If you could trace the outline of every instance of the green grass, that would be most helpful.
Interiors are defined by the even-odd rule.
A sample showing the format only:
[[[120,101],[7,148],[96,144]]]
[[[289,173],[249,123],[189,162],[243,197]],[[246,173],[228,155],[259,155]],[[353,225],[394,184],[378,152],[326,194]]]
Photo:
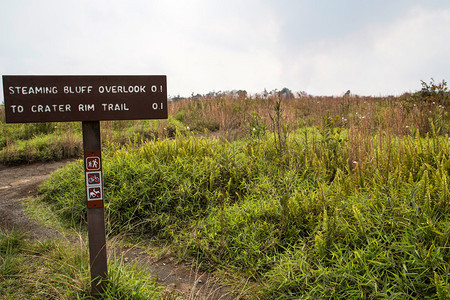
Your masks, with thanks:
[[[3,120],[0,120],[0,163],[7,165],[14,165],[39,161],[56,161],[67,158],[76,158],[82,156],[82,130],[81,122],[55,123],[6,124]],[[103,147],[107,148],[111,145],[124,144],[128,143],[139,144],[149,140],[154,140],[168,138],[173,138],[177,132],[185,132],[187,127],[175,119],[170,118],[168,120],[120,121],[109,121],[101,122],[102,138]]]
[[[53,161],[68,158],[79,157],[82,151],[81,124],[73,123],[42,123],[20,124],[6,124],[0,121],[0,162],[6,165],[28,163],[39,161]]]
[[[417,93],[396,98],[346,97],[303,97],[289,100],[256,98],[185,100],[170,103],[168,121],[130,121],[102,122],[102,130],[107,227],[108,234],[151,240],[157,245],[168,245],[180,258],[199,261],[204,269],[251,280],[248,298],[273,299],[321,298],[382,299],[450,299],[450,218],[450,154],[448,96],[440,102]],[[0,152],[4,163],[59,159],[75,151],[80,139],[80,125],[8,125],[1,123]],[[78,161],[58,171],[40,187],[40,203],[51,208],[67,227],[78,228],[86,222],[85,188],[82,161]],[[203,138],[190,134],[216,130],[227,131],[225,139]],[[143,282],[125,280],[121,284],[140,290]],[[123,289],[117,285],[111,289],[121,294]],[[118,280],[128,276],[116,274]],[[67,131],[71,141],[65,140]]]
[[[349,133],[325,123],[319,130],[304,129],[292,134],[282,144],[271,134],[232,143],[220,140],[179,136],[174,140],[146,143],[141,147],[125,146],[105,152],[104,173],[108,230],[113,234],[127,232],[162,243],[169,243],[180,257],[199,259],[204,267],[214,270],[221,269],[259,282],[257,297],[274,299],[331,297],[336,298],[392,298],[403,299],[426,298],[444,299],[450,295],[449,271],[450,249],[449,243],[450,231],[449,209],[450,142],[448,136],[431,135],[424,138],[417,136],[387,139],[375,136],[372,150],[365,152],[355,164],[350,157],[352,151]],[[85,215],[84,193],[81,161],[57,172],[41,188],[42,200],[72,224],[79,224]]]
[[[72,136],[74,135],[58,135],[54,134],[50,135],[46,135],[42,134],[37,136],[30,140],[19,140],[15,142],[13,147],[5,147],[0,150],[0,159],[6,163],[4,164],[14,164],[29,163],[39,161],[43,162],[48,161],[56,161],[67,158],[79,157],[82,152],[82,144],[80,135]]]
[[[88,255],[86,246],[73,245],[66,241],[59,240],[33,241],[27,239],[25,234],[17,231],[8,232],[0,230],[0,293],[3,299],[92,299],[90,295],[90,278],[88,266]],[[126,266],[120,258],[110,260],[106,288],[98,299],[175,299],[176,296],[165,291],[163,287],[156,283],[156,279],[135,266]]]

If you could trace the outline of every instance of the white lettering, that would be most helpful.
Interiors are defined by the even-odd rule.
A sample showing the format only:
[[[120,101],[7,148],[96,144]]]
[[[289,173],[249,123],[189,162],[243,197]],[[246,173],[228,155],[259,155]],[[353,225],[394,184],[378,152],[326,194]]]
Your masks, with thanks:
[[[32,86],[28,87],[24,86],[26,87],[8,87],[9,91],[9,94],[13,95],[14,94],[24,95],[41,94],[57,94],[58,90],[56,86],[52,87]]]
[[[153,110],[161,109],[162,111],[164,104],[162,103],[161,102],[159,107],[158,108],[158,103],[153,103],[152,106]]]
[[[105,103],[102,104],[103,108],[103,111],[129,111],[129,109],[126,104],[127,103],[118,103],[114,104],[110,103],[107,104]]]
[[[92,89],[92,86],[74,86],[76,87],[68,86],[64,86],[64,93],[67,94],[84,94],[85,92],[90,93]]]
[[[99,86],[98,90],[100,94],[101,93],[114,93],[112,94],[121,93],[143,93],[147,92],[145,90],[146,86],[145,85],[125,86],[117,86],[113,85],[115,86]],[[157,89],[156,85],[154,89]]]
[[[85,112],[90,111],[95,111],[95,105],[93,104],[79,104],[78,109],[78,111],[84,111],[82,112],[87,111]]]
[[[69,104],[62,104],[58,105],[55,104],[51,105],[32,105],[31,108],[31,112],[35,113],[50,112],[67,112],[71,111],[71,105]],[[23,107],[22,110],[23,112]]]
[[[22,113],[24,110],[23,106],[19,105],[10,105],[11,108],[13,113],[19,112],[17,113]]]

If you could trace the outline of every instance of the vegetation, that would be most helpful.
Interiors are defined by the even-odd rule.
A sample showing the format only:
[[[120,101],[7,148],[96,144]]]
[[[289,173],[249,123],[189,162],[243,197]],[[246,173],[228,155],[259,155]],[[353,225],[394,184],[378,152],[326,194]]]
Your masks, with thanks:
[[[319,297],[381,297],[422,298],[433,295],[442,297],[449,293],[449,188],[450,144],[447,137],[429,137],[409,136],[392,140],[389,145],[382,144],[366,155],[366,160],[348,164],[347,136],[337,130],[321,129],[322,133],[306,129],[293,135],[285,146],[284,155],[280,156],[278,146],[270,135],[256,140],[232,142],[180,136],[173,140],[149,142],[138,148],[122,147],[105,158],[104,174],[109,226],[112,233],[131,232],[161,242],[171,242],[182,258],[198,258],[211,269],[222,268],[256,280],[264,280],[262,297],[282,297],[289,295]],[[55,209],[76,225],[85,213],[81,162],[56,173],[42,188],[43,201],[55,203]],[[315,140],[315,145],[307,143],[307,139]]]
[[[81,122],[65,123],[42,123],[20,124],[6,124],[1,120],[0,125],[0,161],[6,165],[44,161],[60,160],[66,158],[75,158],[82,156],[82,129]],[[102,122],[102,138],[103,142],[106,147],[110,144],[139,143],[147,140],[151,140],[169,138],[174,136],[177,130],[181,132],[186,131],[186,127],[173,118],[168,118],[170,119],[157,122],[151,121],[110,121]]]
[[[126,128],[127,143],[114,138],[106,138],[103,164],[108,231],[113,235],[126,232],[158,244],[169,245],[180,258],[200,260],[205,268],[252,281],[249,298],[274,299],[309,298],[332,298],[447,299],[450,295],[450,140],[449,103],[446,82],[436,84],[433,79],[430,84],[422,83],[422,91],[397,97],[376,98],[345,95],[339,98],[302,96],[294,99],[286,97],[208,97],[180,100],[170,103],[169,113],[177,127],[170,139],[134,138],[140,123],[112,123],[108,126]],[[42,202],[51,205],[68,226],[77,226],[86,219],[83,170],[82,162],[78,161],[53,174],[40,188]],[[208,132],[227,132],[212,139]],[[151,126],[141,122],[143,135]]]
[[[85,247],[77,246],[61,240],[49,240],[37,242],[27,239],[26,235],[15,230],[8,232],[0,230],[0,293],[3,299],[93,299],[90,295],[90,278],[88,266],[88,254]],[[120,260],[112,259],[109,266],[108,283],[105,291],[98,298],[103,299],[174,299],[174,296],[165,292],[163,288],[157,284],[155,279],[134,267],[124,266]]]

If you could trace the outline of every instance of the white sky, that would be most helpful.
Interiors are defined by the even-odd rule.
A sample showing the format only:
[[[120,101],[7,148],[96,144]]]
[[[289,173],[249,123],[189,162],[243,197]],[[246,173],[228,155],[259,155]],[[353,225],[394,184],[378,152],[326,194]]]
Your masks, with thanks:
[[[315,95],[341,95],[349,89],[358,95],[395,95],[421,89],[420,80],[430,81],[431,76],[437,81],[450,80],[450,0],[252,0],[192,0],[188,1],[166,0],[155,1],[133,0],[0,0],[0,75],[130,75],[167,75],[169,96],[188,96],[192,93],[244,89],[251,93],[288,87],[293,91],[303,91]]]

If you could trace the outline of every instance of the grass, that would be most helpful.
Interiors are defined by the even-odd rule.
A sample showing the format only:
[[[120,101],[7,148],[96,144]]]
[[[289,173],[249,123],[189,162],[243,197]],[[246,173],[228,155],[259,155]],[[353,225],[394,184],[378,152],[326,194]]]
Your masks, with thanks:
[[[447,109],[449,98],[445,82],[437,84],[433,82],[423,85],[423,89],[413,94],[405,94],[399,97],[362,97],[358,96],[330,97],[321,97],[303,96],[287,99],[272,96],[265,98],[260,96],[235,98],[224,96],[194,98],[168,102],[169,120],[109,121],[102,122],[102,139],[105,148],[111,144],[142,143],[149,140],[160,140],[174,137],[177,132],[212,133],[217,132],[226,133],[228,140],[236,140],[244,137],[261,135],[269,131],[277,131],[275,119],[283,120],[286,132],[293,131],[305,127],[321,126],[324,117],[330,117],[335,124],[350,131],[351,138],[360,134],[365,136],[364,146],[369,149],[373,135],[377,132],[389,139],[394,136],[401,136],[418,133],[424,136],[434,128],[439,130],[441,135],[450,134],[450,116]],[[23,124],[5,124],[4,109],[0,109],[0,161],[4,164],[13,164],[60,159],[81,156],[81,123],[45,123]],[[357,148],[353,156],[364,155]],[[354,139],[350,141],[360,143],[362,139]],[[274,109],[278,105],[283,112]]]
[[[108,234],[121,236],[125,233],[170,248],[182,259],[201,261],[202,268],[237,278],[250,278],[248,298],[268,299],[321,298],[446,299],[450,297],[450,210],[450,154],[448,93],[439,93],[439,101],[434,101],[433,93],[422,92],[395,98],[349,97],[303,97],[291,99],[253,97],[235,99],[224,97],[180,100],[169,104],[169,123],[124,121],[103,123],[105,204]],[[86,221],[85,193],[82,162],[78,161],[53,174],[40,188],[42,205],[51,207],[67,226],[77,228]],[[210,138],[200,132],[227,132],[220,138]]]
[[[30,241],[25,234],[15,230],[7,232],[1,229],[0,234],[0,293],[3,299],[93,299],[90,295],[90,280],[88,264],[88,255],[86,245],[74,245],[62,240]],[[98,299],[176,299],[176,295],[169,293],[156,283],[156,279],[135,266],[126,266],[120,258],[113,258],[110,262],[106,288],[104,292],[98,296]]]
[[[0,162],[5,165],[13,165],[43,161],[55,161],[67,158],[76,158],[82,156],[82,135],[80,122],[58,123],[7,124],[0,117]],[[101,124],[103,146],[106,148],[113,144],[122,144],[129,143],[138,144],[148,140],[155,140],[159,139],[172,138],[178,130],[180,132],[186,131],[186,127],[173,118],[168,118],[170,120],[146,121],[106,121]]]
[[[26,298],[33,299],[51,298],[64,299],[75,299],[76,295],[86,298],[88,294],[88,284],[89,286],[87,263],[84,258],[88,254],[78,248],[74,249],[57,241],[53,241],[31,242],[27,239],[25,234],[15,231],[10,232],[0,231],[1,243],[1,265],[0,286],[1,294],[7,299],[22,299]]]
[[[278,140],[271,134],[254,139],[229,142],[225,140],[178,136],[173,140],[146,143],[140,147],[126,146],[106,154],[104,169],[108,229],[113,235],[125,231],[163,244],[170,243],[181,258],[197,258],[203,262],[203,266],[212,270],[221,269],[261,282],[258,295],[263,298],[316,297],[419,298],[432,297],[444,299],[450,293],[449,272],[450,249],[449,188],[450,143],[448,136],[407,136],[380,143],[375,139],[375,147],[356,163],[349,163],[349,133],[325,124],[321,128],[300,130],[289,135],[281,157]],[[81,163],[76,163],[56,173],[41,188],[43,200],[73,224],[79,224],[85,213]]]

